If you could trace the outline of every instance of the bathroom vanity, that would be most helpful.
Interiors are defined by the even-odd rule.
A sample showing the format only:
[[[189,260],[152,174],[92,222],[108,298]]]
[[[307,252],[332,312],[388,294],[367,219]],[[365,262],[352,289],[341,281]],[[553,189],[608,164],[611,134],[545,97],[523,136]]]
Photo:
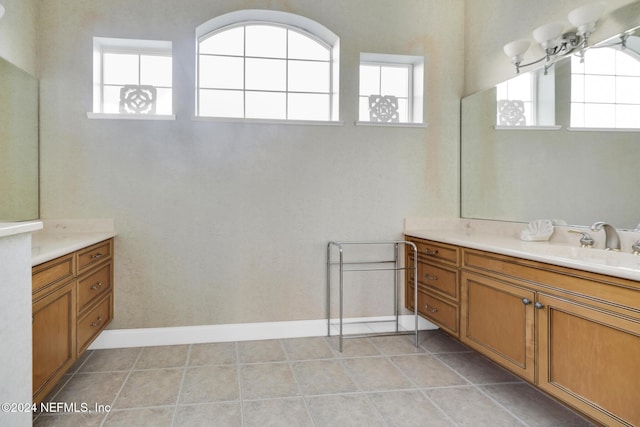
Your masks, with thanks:
[[[625,426],[640,425],[640,381],[640,256],[538,242],[521,242],[516,237],[498,236],[458,229],[450,231],[407,231],[406,239],[418,245],[418,310],[420,314],[462,342],[561,401],[603,424]],[[405,306],[413,309],[413,282],[408,279],[405,285]],[[415,260],[407,254],[406,265],[410,267]]]
[[[113,319],[114,307],[113,276],[114,242],[113,237],[115,233],[108,232],[78,233],[60,232],[36,234],[33,238],[32,297],[33,379],[33,402],[40,403],[72,365],[75,361],[79,359],[90,344]]]

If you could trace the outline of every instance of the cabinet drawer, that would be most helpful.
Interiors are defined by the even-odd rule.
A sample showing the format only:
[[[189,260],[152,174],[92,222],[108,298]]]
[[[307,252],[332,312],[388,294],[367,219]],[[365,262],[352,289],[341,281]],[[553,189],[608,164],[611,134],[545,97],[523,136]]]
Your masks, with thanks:
[[[96,270],[79,279],[78,283],[77,304],[79,314],[90,304],[106,292],[110,291],[112,287],[112,263],[109,262]]]
[[[457,266],[459,263],[459,247],[451,246],[446,244],[423,240],[415,240],[413,241],[416,245],[419,258],[429,259],[441,261],[452,264]]]
[[[78,355],[82,354],[85,350],[96,337],[110,322],[113,316],[113,292],[108,292],[100,303],[78,320],[77,331],[77,347]]]
[[[419,291],[418,294],[418,311],[421,313],[427,318],[443,328],[458,336],[458,306],[444,301],[432,295]]]
[[[74,277],[74,254],[69,254],[36,266],[32,268],[32,292],[34,293],[52,284]]]
[[[458,274],[457,270],[448,269],[437,265],[420,262],[418,264],[418,282],[438,292],[440,292],[456,300],[458,299]]]
[[[112,244],[112,239],[104,241],[78,252],[78,274],[82,273],[97,264],[111,257],[113,249]]]

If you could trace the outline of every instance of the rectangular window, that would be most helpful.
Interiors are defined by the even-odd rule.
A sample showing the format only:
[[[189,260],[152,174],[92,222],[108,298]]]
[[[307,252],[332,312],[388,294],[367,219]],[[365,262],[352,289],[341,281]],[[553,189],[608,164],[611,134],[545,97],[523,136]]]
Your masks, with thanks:
[[[169,116],[173,113],[172,88],[172,42],[143,40],[104,38],[94,37],[94,73],[93,80],[94,88],[93,113],[102,114],[153,116]]]
[[[500,127],[555,127],[555,78],[554,69],[550,68],[546,73],[541,69],[521,74],[496,86],[496,100],[497,108],[496,124]]]
[[[395,55],[360,53],[359,114],[359,121],[364,122],[397,123],[423,123],[423,93],[424,61],[422,57]]]

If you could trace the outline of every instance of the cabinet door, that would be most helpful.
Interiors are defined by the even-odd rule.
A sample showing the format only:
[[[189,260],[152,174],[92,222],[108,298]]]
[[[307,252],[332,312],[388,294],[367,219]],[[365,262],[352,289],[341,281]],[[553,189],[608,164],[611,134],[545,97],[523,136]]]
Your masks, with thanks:
[[[538,312],[538,331],[539,387],[607,425],[640,426],[640,321],[551,296],[540,294],[538,300],[543,306]]]
[[[468,272],[463,272],[461,292],[462,304],[461,341],[508,369],[531,382],[535,381],[534,312],[534,292],[510,283]]]
[[[34,301],[33,306],[32,338],[33,352],[33,394],[35,402],[40,402],[75,361],[75,320],[76,282],[72,281],[46,295]]]

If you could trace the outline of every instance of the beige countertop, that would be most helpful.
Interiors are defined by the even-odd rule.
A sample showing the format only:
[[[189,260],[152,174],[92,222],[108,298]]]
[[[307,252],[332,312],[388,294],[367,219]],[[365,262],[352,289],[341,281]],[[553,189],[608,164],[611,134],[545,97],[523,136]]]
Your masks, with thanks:
[[[596,239],[596,248],[581,248],[575,236],[568,233],[568,229],[576,229],[576,227],[558,227],[549,241],[541,242],[523,241],[519,239],[519,233],[527,224],[502,223],[489,221],[467,220],[435,221],[431,224],[426,221],[408,222],[405,227],[405,234],[411,236],[520,258],[633,280],[640,281],[640,256],[634,255],[630,251],[624,252],[606,251],[598,248],[601,237],[595,232],[591,233]],[[620,236],[624,243],[623,250],[628,246],[627,242],[635,236]]]
[[[32,234],[32,265],[37,265],[113,237],[117,235],[112,220],[45,220],[43,229]]]

